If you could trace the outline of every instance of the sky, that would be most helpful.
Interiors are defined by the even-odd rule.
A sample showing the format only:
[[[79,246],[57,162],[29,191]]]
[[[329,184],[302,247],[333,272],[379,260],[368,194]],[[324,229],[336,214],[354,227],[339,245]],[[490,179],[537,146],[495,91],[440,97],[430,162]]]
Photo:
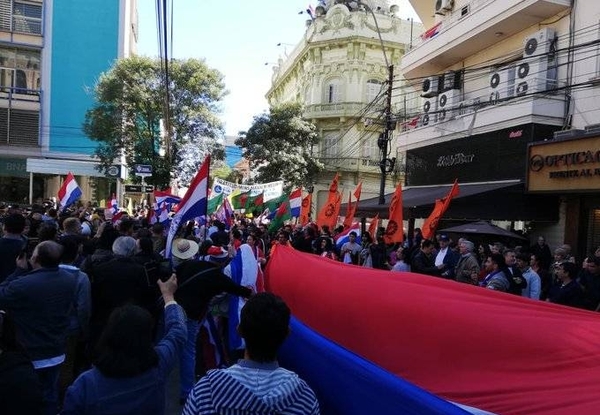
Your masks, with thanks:
[[[304,12],[310,3],[306,0],[265,0],[258,2],[243,0],[174,0],[173,22],[173,39],[172,52],[174,58],[192,58],[205,59],[207,65],[220,71],[223,75],[228,94],[223,101],[221,118],[224,123],[226,135],[236,135],[240,131],[245,131],[252,125],[253,117],[269,110],[265,96],[271,85],[272,66],[280,57],[284,58],[304,36],[308,15]],[[138,0],[139,35],[138,55],[158,56],[158,48],[155,0]],[[417,18],[407,0],[396,0],[389,3],[400,5],[400,18]],[[316,0],[311,5],[317,6]]]

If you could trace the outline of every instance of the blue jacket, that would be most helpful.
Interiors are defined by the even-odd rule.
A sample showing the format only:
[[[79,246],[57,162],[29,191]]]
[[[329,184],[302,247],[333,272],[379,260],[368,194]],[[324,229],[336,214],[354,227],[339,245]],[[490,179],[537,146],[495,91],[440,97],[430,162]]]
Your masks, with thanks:
[[[68,332],[70,314],[75,302],[75,296],[77,281],[69,272],[55,268],[41,268],[18,276],[22,269],[17,271],[0,284],[0,309],[11,311],[17,331],[17,338],[33,361],[59,356],[65,353],[65,342]]]
[[[165,413],[165,404],[166,382],[168,375],[178,360],[178,356],[187,336],[185,317],[183,310],[179,305],[173,304],[165,307],[165,336],[155,348],[159,357],[158,366],[141,375],[130,378],[119,379],[109,378],[103,375],[96,367],[81,374],[67,390],[61,415],[134,415],[145,414],[160,415]]]

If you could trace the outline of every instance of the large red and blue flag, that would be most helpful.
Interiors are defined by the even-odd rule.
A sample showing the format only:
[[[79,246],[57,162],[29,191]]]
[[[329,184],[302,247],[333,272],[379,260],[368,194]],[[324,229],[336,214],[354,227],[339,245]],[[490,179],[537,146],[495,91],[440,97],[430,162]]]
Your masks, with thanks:
[[[171,254],[171,244],[180,225],[190,220],[206,215],[207,211],[209,169],[210,163],[210,154],[205,159],[191,183],[185,195],[178,205],[177,210],[172,219],[167,238],[165,253],[165,258],[170,258]]]
[[[361,244],[361,229],[360,224],[355,222],[349,227],[335,237],[335,241],[337,249],[341,249],[344,243],[349,242],[349,235],[351,232],[355,232],[357,236],[356,243]]]
[[[66,209],[69,206],[74,203],[82,196],[82,192],[75,179],[72,173],[70,171],[58,192],[58,199],[62,210]]]

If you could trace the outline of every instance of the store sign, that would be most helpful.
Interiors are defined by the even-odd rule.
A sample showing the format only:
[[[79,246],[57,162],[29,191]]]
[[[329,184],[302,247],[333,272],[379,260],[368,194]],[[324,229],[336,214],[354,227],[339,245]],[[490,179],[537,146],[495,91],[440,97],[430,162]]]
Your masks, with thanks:
[[[26,159],[10,158],[0,158],[0,177],[29,177],[29,174],[26,170]]]
[[[558,127],[536,124],[527,124],[476,135],[459,138],[409,150],[407,152],[406,170],[407,186],[437,185],[443,183],[452,183],[456,178],[460,183],[504,180],[525,179],[525,167],[527,163],[527,147],[530,142],[539,141],[552,137],[552,133]]]
[[[600,191],[600,137],[588,137],[554,142],[535,143],[528,147],[528,171],[527,182],[528,190],[532,192],[540,191]]]

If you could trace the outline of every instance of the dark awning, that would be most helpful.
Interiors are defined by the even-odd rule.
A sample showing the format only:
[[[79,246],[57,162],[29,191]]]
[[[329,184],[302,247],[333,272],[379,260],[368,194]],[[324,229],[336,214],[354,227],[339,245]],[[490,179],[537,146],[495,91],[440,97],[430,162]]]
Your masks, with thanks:
[[[533,220],[554,221],[558,219],[558,197],[548,195],[534,195],[526,194],[524,184],[517,180],[509,180],[483,183],[459,183],[460,193],[451,203],[445,217],[464,220]],[[452,183],[442,185],[406,187],[402,192],[404,213],[405,219],[414,218],[424,218],[430,215],[436,200],[445,197],[450,190]],[[357,211],[356,216],[371,217],[378,213],[381,218],[388,218],[389,204],[393,193],[385,195],[385,204],[379,206],[377,197],[360,201]]]

